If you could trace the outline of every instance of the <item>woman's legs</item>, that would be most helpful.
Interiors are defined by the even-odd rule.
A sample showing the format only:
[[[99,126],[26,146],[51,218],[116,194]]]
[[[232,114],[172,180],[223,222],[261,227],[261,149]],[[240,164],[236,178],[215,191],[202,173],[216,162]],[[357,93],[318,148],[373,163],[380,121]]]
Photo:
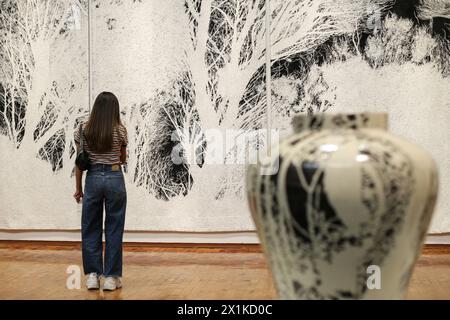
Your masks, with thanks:
[[[119,172],[112,172],[106,179],[105,188],[105,209],[106,213],[105,222],[105,237],[106,245],[105,249],[104,272],[105,277],[110,276],[122,277],[122,246],[127,198],[124,180],[122,172],[118,171]]]
[[[99,185],[98,179],[102,178],[92,175],[90,176],[86,176],[85,185],[85,189],[82,208],[82,252],[84,273],[87,274],[95,272],[99,275],[103,273],[102,250],[102,233],[103,211],[103,193]]]

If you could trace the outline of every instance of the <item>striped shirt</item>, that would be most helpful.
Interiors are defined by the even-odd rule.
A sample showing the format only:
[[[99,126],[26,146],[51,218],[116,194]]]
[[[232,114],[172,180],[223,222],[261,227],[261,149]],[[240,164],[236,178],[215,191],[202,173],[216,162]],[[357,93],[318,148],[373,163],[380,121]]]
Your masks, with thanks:
[[[91,164],[120,164],[121,147],[127,146],[128,142],[127,131],[123,125],[119,125],[113,129],[113,138],[112,147],[111,151],[101,153],[97,153],[91,150],[87,141],[85,135],[83,135],[83,140],[84,148],[88,153]],[[74,133],[74,140],[76,144],[80,145],[80,138],[79,125]],[[83,131],[85,128],[86,124],[83,124]]]

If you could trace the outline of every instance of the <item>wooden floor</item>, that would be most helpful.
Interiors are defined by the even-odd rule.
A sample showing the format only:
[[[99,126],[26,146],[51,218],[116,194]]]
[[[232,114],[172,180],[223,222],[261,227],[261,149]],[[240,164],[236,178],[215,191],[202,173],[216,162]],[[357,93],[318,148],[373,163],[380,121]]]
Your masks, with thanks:
[[[114,292],[88,291],[84,288],[84,278],[81,284],[81,289],[66,289],[67,267],[71,265],[81,266],[80,244],[63,243],[19,242],[0,241],[0,299],[273,299],[277,297],[263,256],[258,245],[190,246],[192,245],[136,244],[126,245],[124,255],[124,287]],[[424,250],[420,259],[416,266],[408,292],[407,299],[450,299],[450,246],[428,246]]]

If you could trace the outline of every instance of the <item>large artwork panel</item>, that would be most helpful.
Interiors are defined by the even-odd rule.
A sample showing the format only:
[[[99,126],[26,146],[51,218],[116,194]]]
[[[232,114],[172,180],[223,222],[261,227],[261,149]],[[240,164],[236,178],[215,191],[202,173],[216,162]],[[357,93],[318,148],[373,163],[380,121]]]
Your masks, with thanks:
[[[89,115],[89,105],[100,91],[112,91],[118,96],[122,110],[122,119],[129,132],[129,160],[126,169],[128,200],[126,229],[164,231],[239,231],[255,230],[246,203],[244,185],[244,164],[233,164],[239,145],[232,143],[251,131],[271,126],[279,129],[282,137],[289,134],[291,118],[297,114],[320,112],[388,111],[391,130],[421,145],[430,151],[440,166],[441,180],[440,200],[431,232],[450,232],[449,205],[450,176],[448,139],[450,131],[450,77],[449,46],[450,0],[270,0],[270,36],[267,37],[266,2],[262,0],[93,0],[9,0],[2,2],[1,12],[0,128],[1,160],[5,165],[0,169],[2,210],[0,228],[79,229],[80,207],[73,200],[73,129]],[[269,119],[265,66],[266,46],[270,46],[271,93]],[[252,145],[264,149],[264,141],[258,141]]]
[[[0,227],[18,229],[74,228],[80,224],[80,215],[72,197],[74,186],[72,177],[74,160],[73,131],[79,118],[88,112],[88,11],[87,0],[2,0],[0,5],[0,161],[2,165],[0,169]]]
[[[272,68],[273,82],[273,113],[279,116],[273,120],[279,128],[286,128],[286,118],[291,118],[293,114],[304,112],[387,112],[389,116],[389,130],[421,146],[429,151],[439,166],[440,178],[440,190],[439,199],[430,232],[448,232],[450,228],[450,167],[449,163],[450,149],[448,142],[450,135],[450,0],[398,0],[396,1],[348,1],[357,9],[358,3],[363,5],[362,11],[367,13],[353,28],[327,36],[316,43],[308,49],[278,61]]]
[[[226,18],[219,15],[219,2],[211,1],[122,1],[96,0],[93,7],[92,66],[93,95],[105,90],[116,93],[121,104],[123,121],[128,129],[129,139],[129,158],[126,170],[128,199],[126,228],[135,230],[225,231],[255,230],[246,206],[243,189],[244,165],[230,165],[212,164],[208,161],[205,149],[207,129],[221,130],[226,124],[219,125],[221,113],[214,109],[226,107],[219,105],[218,90],[223,90],[222,96],[234,103],[232,112],[236,112],[242,94],[232,89],[230,78],[219,81],[217,75],[224,64],[217,57],[218,53],[210,52],[214,41],[221,47],[232,34],[232,30],[218,30],[217,39],[212,39],[213,27],[222,25]],[[191,151],[198,156],[177,164],[172,158],[175,150],[187,153]],[[254,19],[263,19],[261,6],[255,9],[260,16]],[[247,3],[243,2],[241,11],[246,10]],[[224,10],[232,3],[223,2]],[[199,11],[204,9],[204,15],[200,18]],[[232,122],[233,117],[229,117],[227,127]],[[227,54],[223,48],[224,60]],[[235,52],[238,58],[242,52]]]

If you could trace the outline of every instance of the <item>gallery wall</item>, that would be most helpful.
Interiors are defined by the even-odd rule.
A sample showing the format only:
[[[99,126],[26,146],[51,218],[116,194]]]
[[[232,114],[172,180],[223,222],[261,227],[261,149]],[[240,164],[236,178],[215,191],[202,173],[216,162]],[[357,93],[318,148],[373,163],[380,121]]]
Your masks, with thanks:
[[[32,0],[16,1],[4,0],[0,6],[0,151],[0,229],[47,229],[70,230],[79,228],[81,207],[73,199],[73,131],[87,118],[93,98],[102,91],[112,91],[118,96],[121,106],[121,115],[129,135],[129,158],[125,173],[128,196],[126,229],[130,231],[237,232],[255,230],[246,204],[244,183],[245,165],[230,162],[233,146],[224,146],[223,164],[212,163],[206,142],[210,128],[222,133],[232,130],[244,132],[267,127],[266,48],[270,45],[271,96],[269,124],[280,130],[281,137],[289,135],[291,118],[300,113],[381,111],[389,113],[390,130],[422,146],[432,154],[440,169],[440,196],[430,233],[450,232],[450,174],[448,138],[450,134],[450,29],[450,1],[330,0],[270,1],[271,20],[270,38],[266,37],[266,3],[262,0]],[[187,163],[175,164],[171,157],[175,148],[190,151],[193,156]]]

